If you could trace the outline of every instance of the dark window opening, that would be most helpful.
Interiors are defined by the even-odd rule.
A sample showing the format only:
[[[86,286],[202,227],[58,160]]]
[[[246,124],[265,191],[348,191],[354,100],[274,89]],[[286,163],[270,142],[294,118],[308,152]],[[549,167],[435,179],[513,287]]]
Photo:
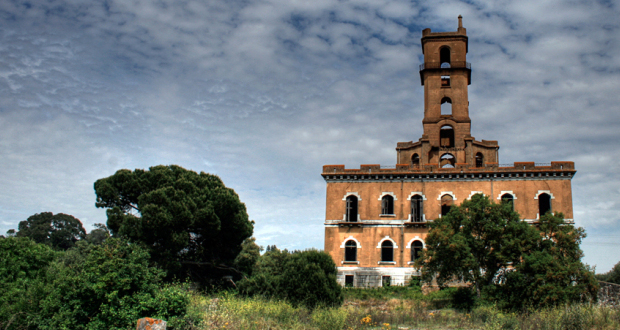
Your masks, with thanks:
[[[348,196],[346,199],[346,221],[349,222],[355,222],[357,221],[358,209],[358,201],[357,197],[353,196]]]
[[[445,126],[441,127],[440,132],[440,146],[446,148],[453,148],[454,146],[454,129],[450,126]]]
[[[510,194],[507,193],[501,196],[501,202],[504,204],[508,204],[513,211],[514,209],[514,205],[513,203],[514,197]]]
[[[541,217],[547,213],[552,211],[551,206],[551,198],[549,194],[543,193],[538,196],[539,204],[539,216]]]
[[[345,275],[345,287],[353,287],[354,285],[354,275]]]
[[[454,168],[455,166],[455,158],[452,154],[449,153],[443,154],[440,159],[440,167],[443,168]]]
[[[382,243],[381,248],[381,261],[384,262],[392,262],[393,260],[393,245],[391,241],[387,240],[386,240]]]
[[[411,221],[414,222],[422,222],[423,220],[423,199],[420,195],[416,195],[411,198]]]
[[[345,261],[350,261],[352,262],[357,261],[356,255],[357,249],[357,244],[354,240],[350,240],[345,243]]]
[[[394,214],[393,203],[394,205],[394,200],[393,196],[389,195],[386,195],[382,197],[382,214],[386,215],[390,215]]]
[[[451,63],[450,56],[450,49],[447,47],[443,47],[445,48],[441,48],[440,53],[440,59],[441,67],[444,68],[450,68],[450,61]]]
[[[411,261],[413,262],[420,257],[420,253],[423,249],[423,243],[420,241],[414,241],[411,245]]]
[[[481,168],[479,167],[483,167],[483,162],[484,158],[482,154],[483,153],[478,152],[475,157],[476,167]]]
[[[441,215],[444,216],[448,214],[453,204],[453,197],[450,195],[446,194],[441,197]]]
[[[420,159],[418,154],[416,153],[414,153],[412,157],[412,165],[418,166],[420,162]]]
[[[452,115],[452,103],[450,98],[446,97],[444,97],[441,101],[441,115]]]
[[[441,78],[441,87],[449,87],[450,85],[450,76],[448,75],[442,75]]]
[[[391,284],[391,277],[389,276],[382,276],[382,286],[385,287],[389,287]]]

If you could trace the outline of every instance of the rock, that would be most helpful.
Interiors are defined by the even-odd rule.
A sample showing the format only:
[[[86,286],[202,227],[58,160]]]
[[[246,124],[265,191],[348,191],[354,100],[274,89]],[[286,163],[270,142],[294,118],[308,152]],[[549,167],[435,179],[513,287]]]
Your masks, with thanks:
[[[138,320],[137,325],[137,330],[166,330],[166,321],[157,319],[150,318],[146,317],[148,318],[142,318]]]

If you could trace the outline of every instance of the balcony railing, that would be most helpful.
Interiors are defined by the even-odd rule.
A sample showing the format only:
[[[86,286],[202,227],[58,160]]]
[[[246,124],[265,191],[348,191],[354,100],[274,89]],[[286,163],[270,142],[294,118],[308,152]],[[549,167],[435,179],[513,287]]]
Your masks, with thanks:
[[[459,61],[461,62],[451,62],[450,64],[450,68],[453,69],[466,69],[471,70],[471,63],[463,61]],[[419,65],[420,71],[422,71],[426,69],[447,69],[441,67],[441,63],[424,63]]]

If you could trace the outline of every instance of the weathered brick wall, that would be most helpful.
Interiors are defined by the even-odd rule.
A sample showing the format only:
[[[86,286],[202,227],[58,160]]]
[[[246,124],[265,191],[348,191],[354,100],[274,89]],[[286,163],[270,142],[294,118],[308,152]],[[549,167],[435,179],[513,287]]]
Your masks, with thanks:
[[[607,282],[599,281],[600,287],[598,295],[598,300],[599,304],[605,305],[616,306],[620,306],[620,285],[612,283]]]

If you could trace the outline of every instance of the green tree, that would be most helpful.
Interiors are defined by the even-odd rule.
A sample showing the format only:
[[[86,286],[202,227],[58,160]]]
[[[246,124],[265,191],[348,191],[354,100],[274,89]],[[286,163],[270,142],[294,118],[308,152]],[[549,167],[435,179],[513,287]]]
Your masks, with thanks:
[[[452,207],[448,214],[431,222],[429,234],[426,239],[427,250],[423,251],[422,256],[416,262],[417,267],[421,267],[423,278],[429,282],[434,276],[440,286],[454,280],[473,283],[476,292],[479,298],[483,288],[492,284],[506,273],[507,269],[519,264],[524,253],[534,248],[538,235],[537,230],[519,219],[519,215],[508,205],[491,203],[487,197],[477,193],[469,200],[465,201],[459,206]]]
[[[97,180],[94,185],[97,198],[96,207],[107,208],[107,224],[113,236],[127,237],[131,241],[143,243],[148,249],[152,259],[168,271],[169,276],[191,276],[198,281],[206,280],[200,276],[207,275],[215,276],[217,269],[225,269],[231,265],[241,250],[241,243],[253,234],[253,222],[249,221],[245,206],[233,190],[225,186],[219,177],[202,172],[199,174],[175,165],[151,167],[147,170],[137,169],[132,171],[124,169],[109,177]]]
[[[541,218],[538,225],[539,235],[533,252],[523,255],[523,261],[515,267],[514,271],[508,273],[503,284],[496,289],[498,296],[505,306],[514,309],[522,308],[530,306],[539,307],[589,300],[596,300],[598,285],[592,270],[580,261],[584,254],[579,247],[582,240],[586,235],[584,230],[565,223],[563,214],[559,213],[553,214],[548,213]]]
[[[32,239],[36,242],[48,245],[56,249],[62,250],[66,250],[74,246],[77,241],[85,238],[86,234],[85,230],[80,220],[70,215],[59,213],[54,215],[52,212],[42,212],[31,216],[26,220],[20,222],[18,228],[17,237],[28,237]]]
[[[94,225],[95,229],[94,229],[89,233],[86,235],[85,240],[91,244],[99,245],[100,244],[108,238],[110,237],[110,233],[106,225],[99,223],[95,223]]]
[[[238,286],[243,293],[250,295],[255,295],[280,299],[285,299],[295,306],[303,305],[309,308],[315,308],[321,306],[334,306],[341,305],[343,301],[342,289],[336,280],[336,268],[331,257],[327,253],[314,250],[298,251],[290,254],[287,250],[281,251],[274,246],[270,250],[260,257],[250,278],[240,281]]]
[[[618,262],[609,272],[602,274],[600,274],[596,275],[597,279],[607,282],[618,284],[620,284],[620,262]]]
[[[27,329],[32,328],[34,320],[39,312],[38,302],[46,296],[45,273],[48,266],[59,254],[45,244],[38,244],[26,237],[9,237],[0,240],[0,329]]]
[[[242,244],[242,250],[239,254],[235,259],[234,264],[236,268],[247,276],[251,276],[254,267],[256,263],[260,257],[260,253],[263,249],[255,243],[255,237],[250,237],[245,240]]]

